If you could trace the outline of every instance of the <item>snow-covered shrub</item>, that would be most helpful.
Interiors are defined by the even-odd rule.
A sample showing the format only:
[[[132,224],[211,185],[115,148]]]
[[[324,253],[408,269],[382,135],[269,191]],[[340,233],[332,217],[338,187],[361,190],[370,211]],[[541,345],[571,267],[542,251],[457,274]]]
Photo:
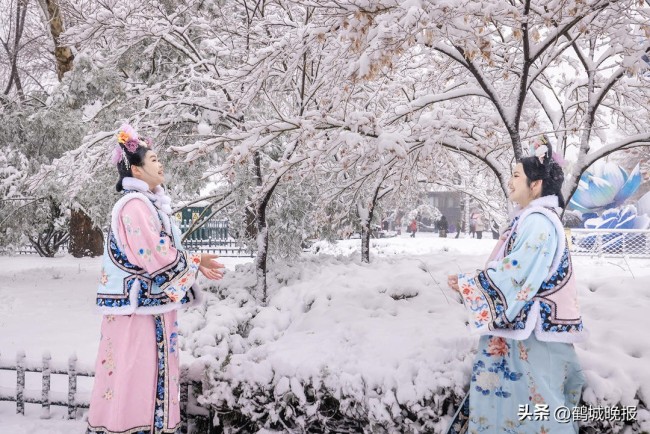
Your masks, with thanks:
[[[195,357],[190,376],[203,384],[198,404],[211,412],[213,422],[224,432],[303,432],[444,433],[451,417],[468,388],[476,341],[465,329],[465,310],[440,285],[450,267],[468,269],[472,261],[459,256],[457,251],[438,244],[438,250],[419,256],[379,257],[371,264],[362,264],[351,251],[350,257],[312,255],[288,262],[276,262],[270,267],[268,301],[266,306],[252,296],[256,276],[252,265],[243,265],[210,288],[206,305],[184,314],[181,324],[184,349]],[[637,339],[626,338],[631,327],[644,327],[643,305],[634,294],[620,294],[620,285],[640,285],[631,278],[601,278],[593,283],[585,275],[579,281],[583,310],[593,337],[588,343],[576,346],[588,382],[583,393],[584,405],[594,407],[637,406],[637,421],[627,426],[621,421],[591,420],[580,424],[585,433],[620,433],[627,427],[634,433],[648,432],[650,419],[646,404],[650,378],[643,369],[649,356]],[[597,322],[606,300],[614,295],[628,309],[614,330],[609,322]]]
[[[204,307],[188,313],[181,324],[185,347],[196,359],[191,370],[192,378],[203,382],[203,393],[198,402],[215,413],[214,421],[226,431],[244,427],[245,432],[255,432],[262,428],[284,431],[335,432],[406,432],[441,431],[448,422],[448,415],[461,399],[463,378],[467,378],[471,364],[472,338],[462,338],[453,345],[446,334],[417,332],[420,324],[426,330],[445,329],[445,317],[454,316],[453,324],[463,330],[461,309],[451,311],[439,289],[431,287],[431,275],[422,271],[419,261],[410,261],[404,270],[394,270],[390,259],[368,266],[351,259],[312,257],[289,263],[274,263],[269,276],[269,301],[266,307],[250,295],[255,283],[253,265],[242,266],[212,287]],[[437,349],[441,346],[457,348],[442,353]]]

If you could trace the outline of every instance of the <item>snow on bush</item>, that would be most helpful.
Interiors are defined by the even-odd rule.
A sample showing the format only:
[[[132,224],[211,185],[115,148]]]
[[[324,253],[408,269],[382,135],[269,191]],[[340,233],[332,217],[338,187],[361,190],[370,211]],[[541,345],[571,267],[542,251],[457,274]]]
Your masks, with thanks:
[[[199,403],[215,412],[214,422],[225,428],[244,427],[248,433],[263,429],[287,431],[334,432],[444,432],[455,407],[467,390],[477,338],[466,332],[464,309],[444,285],[447,273],[476,268],[481,257],[459,255],[440,244],[427,255],[376,258],[370,265],[345,256],[305,255],[300,261],[273,264],[269,277],[269,305],[263,306],[249,294],[255,283],[253,265],[241,265],[211,289],[206,305],[183,316],[184,347],[196,357],[191,375],[204,383]],[[579,278],[584,315],[593,339],[577,347],[588,383],[583,396],[589,406],[637,405],[639,409],[633,433],[649,429],[649,415],[644,405],[650,392],[650,375],[646,369],[650,356],[647,344],[639,341],[633,332],[650,326],[650,320],[642,312],[650,306],[647,277],[634,278],[630,275],[613,277],[602,262]],[[619,432],[624,425],[591,422],[583,425],[599,432]],[[341,251],[354,251],[342,244]]]

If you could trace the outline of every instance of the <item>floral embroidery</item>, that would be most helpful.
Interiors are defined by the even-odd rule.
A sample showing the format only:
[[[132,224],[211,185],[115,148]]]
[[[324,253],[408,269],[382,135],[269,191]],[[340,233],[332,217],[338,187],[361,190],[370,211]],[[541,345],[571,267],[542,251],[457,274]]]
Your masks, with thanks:
[[[470,326],[476,329],[483,327],[488,323],[492,321],[495,315],[499,315],[500,305],[495,305],[496,313],[492,312],[492,308],[488,303],[486,297],[481,291],[477,290],[476,278],[463,274],[458,274],[460,291],[464,304],[473,315],[473,320]]]
[[[487,372],[483,371],[476,375],[476,385],[484,391],[488,391],[495,388],[500,385],[499,374],[492,372]]]
[[[488,424],[488,420],[484,417],[482,416],[478,418],[474,417],[470,418],[473,424],[476,425],[477,432],[485,432],[489,429],[490,425]],[[470,411],[470,415],[472,413],[471,409]]]
[[[506,340],[500,337],[491,337],[488,342],[488,346],[487,350],[484,350],[484,354],[491,356],[508,356],[509,354],[510,347],[507,343]]]
[[[508,257],[504,257],[502,261],[501,267],[501,271],[516,269],[521,269],[521,265],[518,260],[512,260]]]
[[[158,367],[157,372],[157,383],[155,400],[154,419],[154,432],[158,433],[161,430],[167,425],[165,410],[168,404],[169,399],[167,387],[168,380],[167,363],[164,332],[164,324],[163,317],[159,315],[154,316],[156,338]]]
[[[481,294],[475,303],[471,296],[466,296],[461,292],[465,306],[469,309],[472,315],[472,326],[478,329],[487,323],[478,320],[483,317],[476,314],[484,309],[489,309],[493,318],[489,326],[497,329],[520,330],[524,329],[535,300],[539,300],[541,327],[544,332],[576,333],[583,331],[583,325],[580,318],[561,324],[557,322],[550,305],[544,301],[544,296],[558,290],[558,286],[562,286],[571,278],[572,268],[568,248],[565,248],[560,264],[554,274],[541,284],[538,293],[531,285],[515,293],[515,300],[526,302],[514,319],[509,320],[504,316],[505,306],[504,302],[505,297],[499,288],[495,286],[488,276],[486,271],[479,272],[476,277],[467,279],[470,284],[476,284],[473,294]],[[517,235],[514,231],[508,243],[509,249]],[[512,267],[511,259],[506,257],[502,260]],[[461,277],[465,275],[459,275],[459,285],[462,289]],[[513,285],[520,284],[515,280],[510,280]],[[573,297],[572,302],[577,302],[577,297]],[[510,254],[510,251],[506,250],[506,254]],[[503,268],[502,264],[499,268]]]
[[[489,321],[490,317],[489,311],[486,309],[485,309],[475,316],[477,322],[484,323],[488,321]]]
[[[116,364],[114,360],[113,353],[113,345],[109,338],[107,338],[107,343],[106,356],[101,362],[102,366],[108,371],[108,376],[111,376],[116,367]]]
[[[113,393],[111,389],[107,389],[104,394],[103,397],[103,398],[107,400],[111,400],[113,397]]]
[[[160,253],[161,255],[165,256],[168,254],[169,250],[169,244],[165,238],[160,238],[158,245],[156,245],[156,251]]]
[[[138,253],[138,255],[142,256],[144,260],[152,261],[151,260],[151,250],[147,248],[140,248],[137,253]]]
[[[200,264],[200,256],[185,252],[180,243],[175,250],[174,238],[161,229],[160,214],[148,213],[149,220],[139,224],[140,218],[134,214],[122,213],[119,218],[119,224],[125,232],[134,233],[134,227],[141,228],[142,236],[150,225],[156,230],[155,242],[146,244],[141,241],[130,246],[139,264],[151,264],[156,254],[167,251],[167,256],[175,256],[171,262],[158,270],[150,273],[140,266],[130,262],[122,246],[118,246],[113,232],[116,228],[109,229],[105,261],[109,263],[104,267],[109,280],[103,286],[98,283],[98,293],[95,304],[104,312],[110,312],[110,308],[131,307],[135,310],[141,307],[160,307],[170,303],[187,304],[195,300],[195,295],[191,288]],[[189,278],[184,281],[185,288],[176,287],[176,280],[187,274]],[[171,298],[164,294],[173,289],[175,293]],[[174,234],[179,233],[178,228],[172,225],[171,229]],[[126,194],[133,192],[125,189]],[[137,294],[132,294],[132,290],[136,290]],[[136,295],[137,302],[132,302]],[[101,274],[97,279],[101,281]],[[157,251],[156,246],[162,249]]]
[[[462,294],[467,297],[470,296],[472,296],[474,292],[473,287],[467,283],[464,283],[461,287],[460,289]]]
[[[540,233],[536,239],[540,242],[532,243],[526,241],[524,245],[525,249],[532,250],[536,250],[534,251],[540,250],[544,247],[546,246],[549,235],[546,233]]]
[[[530,372],[526,375],[528,376],[529,394],[529,399],[533,404],[538,405],[544,404],[545,400],[541,394],[537,391],[535,382],[533,377]]]
[[[541,394],[537,392],[535,386],[531,386],[530,389],[530,396],[529,398],[531,402],[537,405],[544,404],[545,400]]]
[[[521,373],[511,371],[506,358],[501,357],[500,361],[492,363],[488,369],[484,360],[479,360],[474,364],[472,378],[472,383],[477,391],[484,395],[488,395],[491,393],[498,397],[507,398],[511,396],[511,393],[504,389],[500,379],[508,381],[519,381],[522,375]]]
[[[126,232],[131,235],[137,236],[141,236],[141,231],[139,227],[133,227],[132,225],[132,221],[129,215],[123,215],[122,217],[122,221],[125,227]]]
[[[172,404],[176,406],[179,405],[180,389],[180,384],[179,377],[177,376],[172,376],[171,379],[172,384],[175,386],[176,393],[172,395]],[[175,356],[178,357],[178,354]]]
[[[104,268],[102,268],[101,273],[100,284],[104,286],[108,283],[108,276]]]
[[[518,341],[519,357],[520,359],[524,361],[528,361],[528,351],[522,341]]]
[[[106,315],[105,318],[108,323],[110,323],[114,321],[116,320],[114,319],[116,319],[114,315]]]
[[[178,334],[176,332],[172,332],[170,335],[170,352],[175,354],[176,350]]]
[[[532,289],[530,285],[527,285],[526,287],[519,290],[516,295],[516,300],[519,301],[527,301]]]

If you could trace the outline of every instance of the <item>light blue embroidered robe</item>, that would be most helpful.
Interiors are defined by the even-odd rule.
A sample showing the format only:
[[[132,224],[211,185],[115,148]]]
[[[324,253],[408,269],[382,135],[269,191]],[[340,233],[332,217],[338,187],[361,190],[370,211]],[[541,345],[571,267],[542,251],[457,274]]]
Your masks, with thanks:
[[[558,238],[554,223],[545,214],[531,213],[515,226],[517,219],[510,223],[516,233],[512,233],[505,248],[505,257],[490,263],[488,270],[475,276],[459,275],[459,288],[466,307],[471,312],[470,325],[475,333],[482,334],[473,367],[468,401],[459,409],[448,432],[452,434],[459,433],[574,434],[578,432],[577,425],[571,421],[559,422],[564,417],[555,413],[570,411],[578,405],[584,378],[573,345],[565,342],[547,342],[538,340],[532,330],[537,317],[529,317],[529,324],[516,324],[522,310],[534,311],[540,308],[533,300],[547,280],[557,254]],[[502,324],[510,324],[512,330],[496,336],[491,333]],[[508,332],[520,339],[507,337]]]

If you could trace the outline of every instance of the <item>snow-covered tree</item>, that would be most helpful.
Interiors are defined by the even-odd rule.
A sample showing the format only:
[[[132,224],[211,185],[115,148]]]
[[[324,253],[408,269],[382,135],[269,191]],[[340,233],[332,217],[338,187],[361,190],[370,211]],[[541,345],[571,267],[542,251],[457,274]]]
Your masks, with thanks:
[[[5,108],[10,102],[31,104],[36,103],[42,98],[42,93],[38,92],[50,87],[52,79],[56,80],[52,66],[52,58],[47,41],[48,37],[46,24],[38,4],[35,0],[0,0],[0,101]]]
[[[213,3],[209,2],[168,3],[163,7],[156,1],[138,3],[116,1],[79,8],[85,23],[72,30],[69,38],[87,51],[101,52],[107,59],[118,59],[135,46],[143,54],[142,71],[125,71],[132,80],[130,91],[140,124],[153,125],[164,132],[186,127],[193,140],[171,147],[174,152],[185,155],[188,162],[209,161],[215,166],[203,175],[221,174],[237,185],[249,178],[252,185],[248,195],[248,214],[254,221],[257,250],[258,290],[264,298],[267,263],[268,234],[267,211],[273,195],[287,173],[299,165],[307,167],[322,134],[321,129],[331,127],[326,121],[329,112],[343,94],[341,80],[347,76],[338,59],[339,41],[328,32],[328,11],[315,6],[279,1]],[[148,71],[148,82],[139,81],[144,70]],[[238,171],[242,166],[248,169],[245,175]],[[167,73],[160,72],[159,68],[168,69]]]
[[[574,163],[567,167],[566,193],[572,192],[582,171],[607,153],[645,143],[648,121],[645,104],[640,104],[643,115],[630,117],[630,103],[647,101],[643,75],[637,72],[647,48],[647,11],[636,2],[595,0],[502,2],[493,0],[459,3],[377,1],[295,2],[279,0],[254,2],[168,1],[149,0],[136,3],[120,0],[100,2],[72,0],[75,24],[63,41],[79,48],[77,63],[85,61],[120,78],[123,97],[98,99],[97,111],[113,110],[155,135],[162,148],[184,155],[187,164],[177,167],[179,172],[222,177],[239,191],[232,206],[239,206],[250,235],[257,238],[258,291],[264,294],[269,235],[268,219],[279,223],[279,215],[268,217],[275,192],[300,187],[283,183],[302,183],[338,199],[314,210],[317,221],[335,224],[342,219],[328,217],[324,210],[335,210],[338,217],[351,210],[367,226],[380,196],[412,190],[422,179],[465,192],[496,209],[495,192],[486,186],[493,175],[499,182],[502,201],[513,160],[525,155],[528,141],[544,131],[553,135],[559,151]],[[97,122],[79,150],[96,163],[107,157],[108,142],[115,127]],[[73,159],[70,155],[56,166],[61,171]],[[190,190],[195,190],[202,181],[195,175]],[[178,188],[188,182],[178,178]]]
[[[399,110],[403,117],[426,111],[414,124],[425,129],[439,118],[452,135],[440,141],[441,145],[473,156],[489,166],[498,178],[505,193],[510,168],[509,159],[525,156],[526,141],[543,132],[554,135],[560,152],[576,162],[569,167],[565,192],[568,197],[574,192],[580,175],[596,160],[614,151],[647,144],[649,140],[647,79],[638,71],[645,66],[642,56],[648,53],[648,11],[643,2],[598,0],[504,2],[493,0],[454,3],[442,2],[397,2],[392,0],[369,2],[355,0],[346,2],[325,2],[321,5],[339,11],[342,33],[353,38],[359,48],[357,65],[359,76],[370,77],[403,56],[413,56],[421,64],[438,65],[440,73],[434,79],[420,82],[415,88],[414,97],[409,105]]]

